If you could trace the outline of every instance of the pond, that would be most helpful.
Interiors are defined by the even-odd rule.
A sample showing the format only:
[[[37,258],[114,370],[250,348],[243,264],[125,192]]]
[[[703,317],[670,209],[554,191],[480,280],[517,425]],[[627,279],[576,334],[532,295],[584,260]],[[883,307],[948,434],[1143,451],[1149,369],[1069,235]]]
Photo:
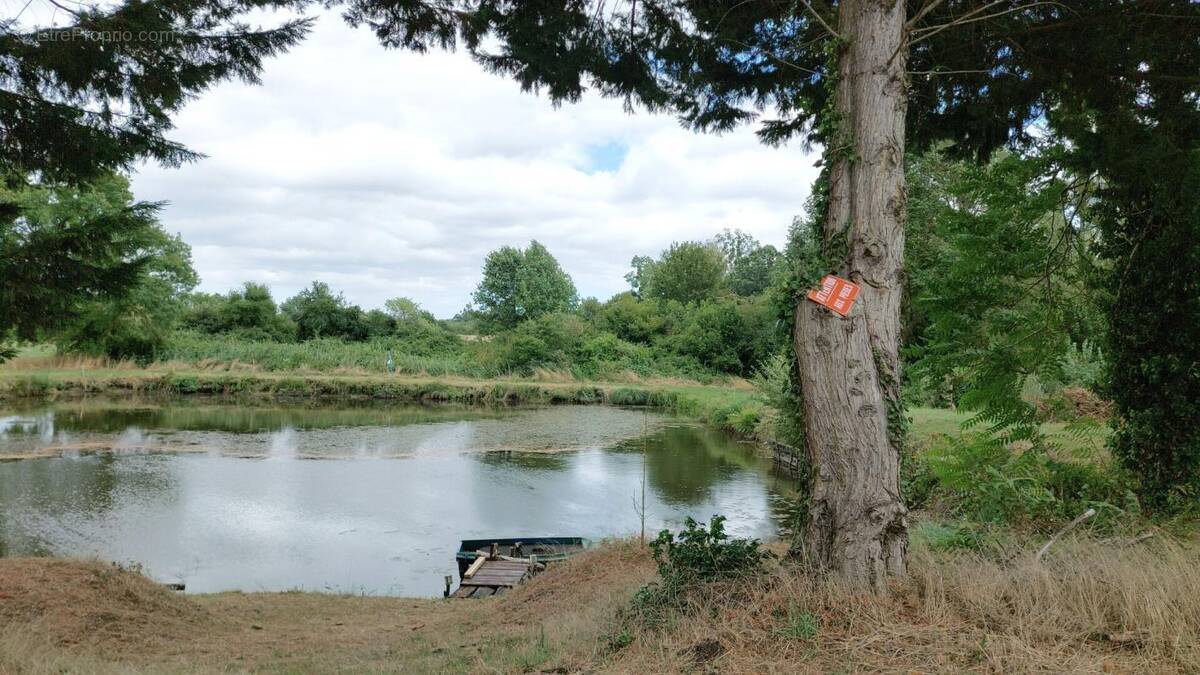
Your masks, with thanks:
[[[606,406],[488,407],[365,405],[264,407],[206,400],[148,403],[86,400],[79,402],[0,409],[0,461],[0,486],[0,555],[82,556],[138,565],[159,581],[185,583],[189,592],[303,590],[417,596],[440,595],[460,539],[494,537],[583,536],[595,539],[639,534],[643,478],[647,536],[664,527],[678,528],[686,517],[727,516],[731,534],[769,539],[782,533],[792,518],[793,481],[770,474],[770,462],[721,433],[659,413]]]

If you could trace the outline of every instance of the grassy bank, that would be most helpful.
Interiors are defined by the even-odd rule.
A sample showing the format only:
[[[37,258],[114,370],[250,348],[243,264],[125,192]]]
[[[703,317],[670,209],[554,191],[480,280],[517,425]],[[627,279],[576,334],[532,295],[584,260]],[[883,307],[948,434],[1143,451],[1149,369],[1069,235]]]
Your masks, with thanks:
[[[808,579],[789,566],[774,564],[763,575],[698,587],[683,610],[661,627],[615,639],[621,609],[655,573],[647,550],[635,544],[617,542],[551,570],[504,597],[469,601],[355,597],[304,593],[230,593],[190,596],[169,593],[140,576],[101,564],[45,559],[0,559],[0,670],[7,673],[458,672],[1194,672],[1200,668],[1200,557],[1166,540],[1131,546],[1084,538],[1060,543],[1044,561],[1036,562],[1030,549],[1009,550],[1007,559],[932,551],[919,537],[914,540],[909,580],[896,585],[890,598],[866,597]]]
[[[570,378],[484,379],[354,373],[280,373],[230,369],[202,369],[186,367],[23,368],[18,366],[0,367],[0,399],[36,399],[53,400],[102,395],[125,396],[183,396],[190,395],[235,396],[270,399],[316,398],[321,399],[372,399],[384,401],[428,403],[449,402],[472,404],[513,404],[604,403],[662,408],[707,420],[721,410],[736,409],[756,399],[753,389],[741,382],[715,387],[682,381],[640,380],[635,383],[623,382],[580,381]]]
[[[477,379],[449,376],[380,375],[361,372],[327,373],[313,372],[281,373],[231,367],[211,368],[157,366],[142,368],[129,364],[111,364],[82,359],[70,361],[50,357],[24,358],[0,367],[0,399],[58,400],[94,396],[141,397],[202,395],[272,399],[369,399],[402,403],[448,402],[481,405],[592,403],[656,407],[748,437],[769,438],[772,434],[770,414],[753,388],[742,379],[707,385],[681,380],[641,379],[630,382],[581,381],[549,373],[527,379]],[[911,411],[913,440],[920,446],[939,436],[956,437],[966,416],[951,410],[914,407]],[[1068,433],[1065,423],[1048,423],[1043,428],[1056,442],[1071,450],[1100,445],[1097,437]]]

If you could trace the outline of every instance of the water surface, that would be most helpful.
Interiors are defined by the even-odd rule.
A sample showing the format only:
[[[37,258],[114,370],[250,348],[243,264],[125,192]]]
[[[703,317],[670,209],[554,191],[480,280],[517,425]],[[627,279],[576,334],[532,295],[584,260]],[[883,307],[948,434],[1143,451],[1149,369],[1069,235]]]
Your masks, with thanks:
[[[647,532],[720,513],[729,517],[728,530],[742,536],[773,538],[790,519],[793,491],[789,480],[774,477],[751,449],[717,432],[652,412],[604,406],[560,406],[536,408],[474,408],[447,406],[258,407],[201,401],[148,404],[85,402],[0,411],[0,459],[31,455],[39,458],[0,462],[0,555],[94,556],[106,560],[137,563],[160,581],[185,581],[190,592],[297,589],[407,595],[440,595],[443,575],[452,572],[460,538],[551,536],[609,537],[637,535],[644,474]]]

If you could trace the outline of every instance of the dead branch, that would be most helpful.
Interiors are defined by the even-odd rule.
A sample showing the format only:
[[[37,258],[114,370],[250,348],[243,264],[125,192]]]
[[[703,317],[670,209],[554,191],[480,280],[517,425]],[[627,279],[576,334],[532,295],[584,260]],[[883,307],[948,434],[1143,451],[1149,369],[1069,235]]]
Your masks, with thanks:
[[[840,34],[831,27],[825,20],[821,14],[817,12],[815,8],[810,4],[809,0],[801,0],[802,2],[808,10],[826,30],[833,38],[841,38]]]
[[[1039,550],[1034,560],[1040,562],[1045,554],[1058,539],[1088,519],[1097,514],[1094,508],[1089,508],[1083,513],[1053,535],[1049,541]]]

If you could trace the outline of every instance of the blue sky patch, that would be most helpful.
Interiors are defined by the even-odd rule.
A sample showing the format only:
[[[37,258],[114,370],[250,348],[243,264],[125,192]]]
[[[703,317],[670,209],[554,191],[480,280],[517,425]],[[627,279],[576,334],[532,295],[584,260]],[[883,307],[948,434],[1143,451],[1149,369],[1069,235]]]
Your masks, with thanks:
[[[588,145],[586,149],[587,161],[583,170],[589,174],[603,172],[616,172],[620,167],[628,153],[628,145],[614,140],[601,144]]]

